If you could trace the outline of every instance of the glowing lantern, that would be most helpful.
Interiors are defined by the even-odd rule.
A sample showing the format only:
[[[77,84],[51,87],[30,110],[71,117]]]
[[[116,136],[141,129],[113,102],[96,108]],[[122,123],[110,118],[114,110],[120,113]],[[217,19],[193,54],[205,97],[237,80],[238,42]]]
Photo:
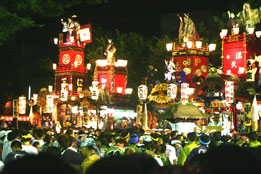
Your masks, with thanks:
[[[189,92],[188,87],[189,89],[189,84],[187,83],[182,83],[181,86],[181,102],[188,103],[189,96]]]
[[[215,51],[216,47],[216,44],[209,44],[209,50],[210,52]]]
[[[194,42],[196,43],[196,48],[200,49],[202,46],[202,41],[198,41]]]
[[[116,91],[117,89],[117,93],[122,93],[122,89],[123,91],[122,87],[117,87]]]
[[[247,31],[248,29],[248,34],[253,35],[251,34],[255,34],[254,33],[255,28],[253,27],[248,27]]]
[[[35,102],[38,98],[38,94],[33,94],[33,99]]]
[[[53,86],[51,85],[48,86],[48,91],[51,92],[53,91]]]
[[[168,51],[172,50],[173,46],[173,43],[167,43],[166,46],[167,51]]]
[[[236,27],[232,29],[234,34],[234,35],[238,35],[239,33],[239,29],[240,28]]]
[[[98,66],[106,66],[107,64],[107,60],[105,59],[99,59],[101,60],[96,60],[97,67]]]
[[[91,64],[89,62],[87,65],[87,69],[90,70],[91,68]]]
[[[238,102],[236,105],[236,109],[239,110],[243,110],[243,103],[242,102]]]
[[[259,38],[261,37],[261,31],[256,31],[256,37]]]
[[[186,43],[188,48],[192,48],[193,42],[191,41],[187,41]]]
[[[62,82],[61,85],[61,98],[60,96],[61,101],[67,101],[68,95],[68,83],[64,82]]]
[[[225,98],[227,103],[233,103],[234,93],[234,82],[230,81],[226,81],[225,84]]]
[[[46,113],[52,113],[53,111],[53,106],[54,104],[53,99],[53,95],[47,95],[46,98],[46,104],[47,102],[46,107],[47,108]]]
[[[55,63],[53,63],[53,70],[56,70],[57,66],[57,64]]]
[[[98,100],[99,91],[98,86],[99,81],[98,83],[98,81],[94,81],[93,80],[92,85],[90,88],[91,94],[91,98],[94,100]]]
[[[54,38],[54,44],[57,44],[58,42],[58,38]]]
[[[140,85],[138,88],[138,98],[142,100],[146,100],[148,93],[148,89],[146,85]]]
[[[177,94],[177,85],[173,84],[169,84],[168,86],[167,95],[170,99],[175,99]]]
[[[116,63],[115,61],[115,66],[118,67],[126,67],[128,62],[127,60],[123,60],[119,59],[119,61],[118,59]]]
[[[133,90],[132,88],[126,88],[125,90],[125,94],[129,95],[132,94]]]
[[[225,36],[226,38],[228,31],[228,29],[222,29],[221,32],[224,38]]]
[[[20,97],[19,98],[19,114],[25,114],[26,112],[26,97],[22,96]]]
[[[221,31],[219,34],[221,39],[225,38],[224,37],[223,33]]]

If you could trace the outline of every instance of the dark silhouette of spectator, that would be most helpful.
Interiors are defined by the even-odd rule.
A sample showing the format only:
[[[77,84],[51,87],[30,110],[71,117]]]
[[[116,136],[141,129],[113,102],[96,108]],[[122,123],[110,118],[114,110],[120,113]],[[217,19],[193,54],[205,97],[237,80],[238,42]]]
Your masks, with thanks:
[[[16,140],[12,142],[11,145],[12,152],[9,153],[6,157],[4,161],[5,164],[11,161],[24,157],[25,155],[29,155],[29,154],[22,150],[22,145],[20,141]]]
[[[215,148],[209,149],[206,154],[206,156],[202,169],[202,174],[229,174],[234,173],[238,174],[255,173],[259,171],[260,171],[260,164],[259,162],[251,152],[248,148],[244,148],[234,145],[220,145]]]
[[[60,157],[49,155],[51,154],[41,154],[37,155],[33,155],[25,156],[16,160],[7,163],[3,170],[2,174],[15,174],[20,173],[33,174],[37,173],[38,174],[56,174],[60,173],[65,174],[76,174],[76,171],[71,167],[63,162]]]
[[[142,153],[135,153],[130,155],[122,156],[115,156],[104,158],[96,162],[87,170],[85,174],[105,174],[103,173],[111,174],[109,173],[118,174],[145,174],[150,174],[155,173],[152,171],[158,171],[156,170],[160,167],[159,166],[157,162],[154,158],[149,155]]]

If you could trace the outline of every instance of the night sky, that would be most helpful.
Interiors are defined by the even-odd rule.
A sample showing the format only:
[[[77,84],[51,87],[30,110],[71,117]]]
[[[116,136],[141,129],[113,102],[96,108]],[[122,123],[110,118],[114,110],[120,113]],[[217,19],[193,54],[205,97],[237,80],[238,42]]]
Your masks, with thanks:
[[[227,2],[223,2],[208,0],[195,1],[179,0],[181,1],[173,0],[110,0],[109,3],[90,6],[84,5],[80,5],[67,10],[65,16],[76,14],[80,23],[83,24],[91,23],[92,26],[101,27],[106,30],[113,31],[118,28],[120,32],[136,32],[150,36],[160,36],[161,32],[161,19],[164,14],[178,13],[191,12],[191,13],[204,10],[213,9],[216,11],[225,12],[228,10],[228,5],[237,2],[237,6],[241,7],[243,3],[241,0],[234,0]],[[35,22],[38,24],[43,24],[43,27],[29,28],[16,33],[14,37],[16,44],[21,45],[25,44],[28,47],[29,51],[22,56],[32,57],[32,59],[24,63],[29,63],[38,57],[43,58],[50,57],[58,61],[58,56],[59,54],[57,46],[53,44],[53,38],[57,37],[63,27],[60,23],[61,16],[56,18],[50,18],[34,17]],[[46,72],[39,72],[39,70],[32,67],[32,71],[25,81],[25,87],[18,92],[22,93],[26,93],[29,84],[32,85],[32,91],[37,93],[44,83],[42,82],[46,80],[40,76]],[[37,84],[32,84],[32,76],[39,75],[39,78]],[[10,71],[12,67],[6,67],[6,72]],[[1,82],[8,83],[9,79]],[[16,52],[16,47],[11,50]],[[3,51],[7,50],[6,48],[2,48]],[[49,72],[49,76],[54,75]],[[177,16],[175,20],[179,20]],[[8,62],[8,59],[4,60]],[[53,79],[47,79],[50,81]],[[10,54],[10,52],[6,55]],[[5,53],[3,53],[4,57]]]

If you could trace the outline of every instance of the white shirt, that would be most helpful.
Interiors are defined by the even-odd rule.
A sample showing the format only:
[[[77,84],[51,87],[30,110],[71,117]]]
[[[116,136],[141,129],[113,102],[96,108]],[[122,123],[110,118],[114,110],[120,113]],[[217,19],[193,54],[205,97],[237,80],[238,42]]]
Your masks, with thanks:
[[[33,146],[31,145],[22,145],[22,150],[28,153],[29,154],[33,155],[37,155],[38,153],[37,149]]]
[[[173,146],[169,145],[166,145],[166,149],[165,154],[169,159],[172,165],[173,163],[174,162],[172,161],[177,160],[176,151],[176,150]]]

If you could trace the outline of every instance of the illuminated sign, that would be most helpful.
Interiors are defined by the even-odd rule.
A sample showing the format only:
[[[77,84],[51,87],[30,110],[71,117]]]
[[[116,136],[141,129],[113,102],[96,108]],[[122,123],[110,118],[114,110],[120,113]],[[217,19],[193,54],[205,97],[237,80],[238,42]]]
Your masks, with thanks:
[[[20,98],[19,96],[19,114],[25,114],[26,112],[26,97],[21,96]]]
[[[168,86],[167,95],[170,99],[175,99],[177,94],[177,85],[173,84],[169,84]]]
[[[225,84],[225,98],[227,103],[233,103],[234,93],[234,82],[230,81],[226,81]]]
[[[189,84],[187,83],[182,83],[181,86],[181,101],[185,103],[188,103],[189,95]]]
[[[53,95],[47,95],[46,98],[46,105],[47,103],[46,108],[46,113],[52,113],[53,111],[54,99]]]
[[[138,98],[142,100],[146,100],[148,93],[148,89],[146,85],[140,85],[138,88]]]

